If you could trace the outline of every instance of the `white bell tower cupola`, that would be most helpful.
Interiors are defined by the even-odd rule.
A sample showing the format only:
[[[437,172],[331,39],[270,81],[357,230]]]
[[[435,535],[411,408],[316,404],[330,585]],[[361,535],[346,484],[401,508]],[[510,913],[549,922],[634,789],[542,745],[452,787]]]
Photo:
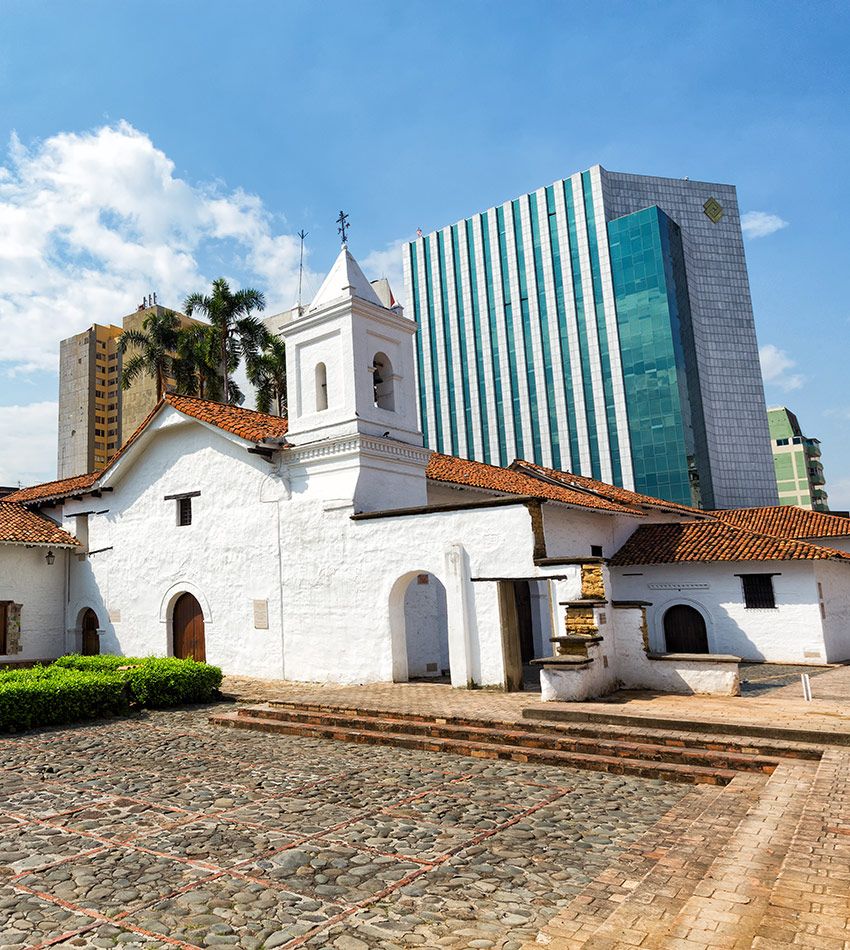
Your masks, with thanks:
[[[402,306],[385,307],[345,245],[309,307],[280,331],[286,343],[288,369],[287,388],[289,421],[288,442],[298,444],[339,435],[359,433],[392,438],[415,445],[423,445],[418,422],[413,340],[417,324],[403,316]]]
[[[413,337],[417,331],[416,324],[404,316],[402,307],[389,298],[386,307],[344,244],[333,266],[309,306],[280,330],[287,352],[288,433],[291,458],[343,457],[355,452],[358,471],[355,505],[359,510],[425,504],[424,471],[428,456],[419,426]]]

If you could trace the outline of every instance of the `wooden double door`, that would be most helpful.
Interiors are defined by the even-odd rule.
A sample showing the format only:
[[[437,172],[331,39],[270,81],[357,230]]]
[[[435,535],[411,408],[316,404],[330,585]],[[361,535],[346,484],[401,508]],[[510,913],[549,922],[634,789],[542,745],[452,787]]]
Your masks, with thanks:
[[[184,659],[190,658],[201,662],[205,661],[205,639],[203,615],[200,605],[195,597],[189,593],[183,593],[176,602],[173,609],[173,656]]]
[[[664,615],[664,629],[666,649],[667,653],[678,653],[705,654],[709,653],[709,648],[705,621],[701,613],[692,606],[685,604],[678,604],[670,607]]]

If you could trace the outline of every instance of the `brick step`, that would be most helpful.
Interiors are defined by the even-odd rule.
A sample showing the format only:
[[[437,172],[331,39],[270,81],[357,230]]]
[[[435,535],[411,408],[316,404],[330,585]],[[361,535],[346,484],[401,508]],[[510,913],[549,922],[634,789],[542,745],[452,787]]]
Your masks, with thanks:
[[[685,733],[748,737],[786,743],[804,744],[814,748],[826,745],[850,746],[850,730],[816,730],[730,721],[688,720],[637,714],[630,715],[619,713],[558,708],[552,709],[545,708],[545,703],[539,706],[527,707],[522,710],[523,719],[573,725],[577,723],[599,725],[633,727],[649,730],[665,730],[678,733]]]
[[[479,758],[499,759],[608,772],[614,774],[630,774],[676,782],[725,785],[737,774],[734,770],[715,766],[653,761],[648,759],[633,758],[525,747],[495,742],[486,742],[386,731],[295,722],[260,716],[241,716],[237,711],[211,716],[209,722],[222,726],[273,733],[373,744],[387,745],[430,752],[447,752]]]
[[[771,773],[782,759],[755,754],[720,751],[703,748],[686,748],[643,742],[577,737],[568,734],[524,730],[519,724],[499,723],[487,725],[478,722],[473,725],[459,724],[455,721],[437,722],[409,718],[399,719],[389,715],[351,716],[348,711],[306,711],[295,708],[262,706],[238,709],[236,714],[238,718],[273,720],[340,730],[352,729],[470,742],[561,752],[600,755],[607,758],[622,758],[695,765],[734,770]]]
[[[450,717],[339,705],[282,701],[271,701],[257,708],[285,709],[300,712],[322,712],[352,718],[442,724],[537,733],[549,735],[596,738],[618,742],[644,742],[655,745],[774,757],[818,760],[822,754],[822,747],[812,744],[750,740],[715,734],[678,734],[659,729],[651,730],[598,723],[563,723],[523,718],[521,722],[492,719],[461,717]]]

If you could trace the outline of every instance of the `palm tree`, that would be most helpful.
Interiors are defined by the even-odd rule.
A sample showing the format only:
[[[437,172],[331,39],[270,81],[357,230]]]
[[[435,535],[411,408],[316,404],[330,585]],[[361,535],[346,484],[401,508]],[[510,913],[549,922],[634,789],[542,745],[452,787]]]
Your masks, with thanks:
[[[176,357],[174,361],[174,374],[179,394],[220,401],[220,383],[215,355],[215,339],[208,324],[195,324],[181,329],[178,334]]]
[[[255,359],[268,342],[269,333],[259,319],[251,315],[253,310],[262,311],[265,307],[264,295],[257,290],[246,288],[233,292],[224,278],[213,280],[211,296],[195,293],[187,297],[184,306],[186,314],[190,316],[197,312],[204,314],[210,321],[216,363],[221,377],[221,393],[225,403],[240,402],[245,398],[230,378],[244,356],[247,364]]]
[[[270,335],[267,345],[257,356],[247,362],[247,374],[249,382],[256,388],[256,407],[259,412],[270,413],[274,404],[278,416],[285,417],[287,412],[286,395],[287,378],[285,344],[279,336]]]
[[[167,381],[173,374],[173,354],[177,346],[180,320],[172,310],[151,313],[143,322],[141,330],[130,329],[123,332],[118,341],[118,350],[123,355],[131,345],[138,350],[123,366],[122,379],[122,388],[126,390],[139,375],[146,373],[155,379],[157,400],[161,399],[167,388]]]

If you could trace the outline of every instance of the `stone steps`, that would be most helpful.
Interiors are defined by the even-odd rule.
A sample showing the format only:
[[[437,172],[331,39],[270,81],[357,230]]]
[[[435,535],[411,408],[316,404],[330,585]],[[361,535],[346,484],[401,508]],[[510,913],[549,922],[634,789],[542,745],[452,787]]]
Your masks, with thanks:
[[[596,710],[553,708],[546,708],[547,703],[522,709],[523,719],[573,725],[578,724],[591,724],[599,726],[618,726],[648,730],[666,730],[681,734],[704,734],[747,737],[821,749],[825,746],[850,746],[850,731],[843,730],[805,729],[783,726],[729,721],[719,722],[707,720],[664,718],[641,713],[628,714]]]
[[[689,783],[724,785],[740,772],[771,773],[783,760],[776,757],[705,748],[662,745],[650,742],[615,742],[605,739],[570,736],[568,732],[526,731],[523,724],[443,721],[436,717],[395,716],[385,712],[342,709],[303,709],[294,705],[277,704],[244,708],[211,717],[211,722],[221,726],[273,733],[395,746],[425,751],[446,752],[481,758],[501,759],[640,776]]]
[[[526,733],[532,732],[546,735],[596,738],[618,743],[629,742],[644,743],[677,748],[686,748],[772,757],[819,760],[823,751],[821,744],[730,736],[723,733],[704,733],[672,732],[668,729],[649,729],[638,726],[613,724],[605,722],[555,722],[530,718],[511,722],[506,720],[452,716],[439,716],[422,712],[414,713],[344,705],[294,702],[289,700],[271,700],[264,705],[243,707],[250,716],[250,709],[279,709],[302,713],[327,713],[352,719],[375,718],[402,723],[411,722],[487,728],[502,731],[511,730]]]
[[[349,711],[312,710],[275,706],[241,708],[236,715],[246,719],[270,720],[343,730],[354,727],[363,730],[428,738],[519,747],[525,750],[545,750],[562,753],[575,753],[614,758],[637,759],[663,763],[675,763],[741,771],[772,772],[779,763],[779,758],[759,754],[704,748],[689,748],[653,743],[574,736],[562,730],[555,731],[526,729],[520,724],[469,722],[438,722],[408,717],[402,718],[376,713],[361,713],[352,717]]]

